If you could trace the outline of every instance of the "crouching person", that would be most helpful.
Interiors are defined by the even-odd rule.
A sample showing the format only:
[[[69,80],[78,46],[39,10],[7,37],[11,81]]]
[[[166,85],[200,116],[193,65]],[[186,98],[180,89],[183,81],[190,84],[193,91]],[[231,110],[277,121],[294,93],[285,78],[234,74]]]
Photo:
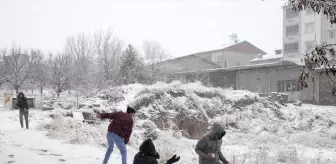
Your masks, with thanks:
[[[122,112],[106,113],[101,114],[97,114],[97,117],[103,119],[110,119],[112,120],[108,128],[107,138],[108,144],[108,148],[106,152],[103,164],[107,164],[112,152],[113,152],[114,146],[115,143],[116,145],[120,151],[122,158],[122,164],[127,164],[127,154],[126,145],[128,142],[131,135],[134,121],[133,120],[134,115],[136,111],[132,108],[128,106],[127,109],[126,113]]]
[[[140,146],[139,151],[135,156],[134,159],[133,164],[158,164],[157,158],[158,160],[160,157],[158,153],[157,153],[154,145],[151,139],[147,139],[147,140],[143,142]],[[175,155],[167,161],[166,164],[172,164],[178,161],[179,161],[180,157],[178,157]]]
[[[225,133],[224,127],[219,123],[217,122],[212,125],[210,132],[209,132],[203,136],[202,137],[197,143],[195,150],[196,152],[199,156],[199,164],[220,164],[220,160],[223,164],[229,164],[229,163],[223,155],[221,151],[222,141],[222,137],[225,136],[226,131]]]

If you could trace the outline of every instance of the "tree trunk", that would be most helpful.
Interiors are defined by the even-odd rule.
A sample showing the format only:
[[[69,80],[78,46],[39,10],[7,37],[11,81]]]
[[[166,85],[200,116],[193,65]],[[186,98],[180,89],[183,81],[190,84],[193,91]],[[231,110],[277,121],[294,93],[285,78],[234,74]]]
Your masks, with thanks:
[[[19,88],[21,87],[18,86],[13,87],[15,88],[16,94],[20,93],[19,92]]]
[[[41,85],[40,88],[40,93],[43,94],[43,85]]]
[[[61,93],[57,92],[57,98],[59,98],[60,94]]]

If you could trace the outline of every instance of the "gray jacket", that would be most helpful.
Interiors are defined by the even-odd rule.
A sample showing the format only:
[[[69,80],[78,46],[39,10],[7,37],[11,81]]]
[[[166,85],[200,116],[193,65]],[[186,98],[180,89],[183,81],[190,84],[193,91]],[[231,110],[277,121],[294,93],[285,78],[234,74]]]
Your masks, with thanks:
[[[197,143],[195,150],[196,152],[199,156],[199,164],[220,164],[219,160],[220,161],[221,161],[225,164],[227,163],[227,161],[223,155],[221,151],[222,140],[220,136],[222,132],[225,132],[224,127],[219,123],[214,123],[211,128],[211,131],[203,136],[202,137]],[[209,153],[214,155],[214,157],[210,157]]]

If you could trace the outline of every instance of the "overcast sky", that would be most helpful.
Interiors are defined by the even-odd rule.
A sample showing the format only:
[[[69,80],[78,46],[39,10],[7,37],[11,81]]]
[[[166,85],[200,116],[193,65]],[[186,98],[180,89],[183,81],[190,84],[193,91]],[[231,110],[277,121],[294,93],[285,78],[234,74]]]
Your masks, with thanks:
[[[140,49],[144,40],[156,40],[173,56],[178,56],[187,55],[195,52],[219,47],[230,42],[228,36],[232,33],[238,33],[238,40],[246,40],[269,53],[273,53],[274,49],[282,48],[282,11],[281,6],[285,3],[281,0],[269,0],[265,1],[259,0],[0,0],[0,48],[8,46],[14,42],[25,48],[39,48],[46,52],[54,52],[61,51],[64,46],[66,37],[80,32],[91,33],[100,29],[105,29],[110,27],[124,40],[133,44]]]

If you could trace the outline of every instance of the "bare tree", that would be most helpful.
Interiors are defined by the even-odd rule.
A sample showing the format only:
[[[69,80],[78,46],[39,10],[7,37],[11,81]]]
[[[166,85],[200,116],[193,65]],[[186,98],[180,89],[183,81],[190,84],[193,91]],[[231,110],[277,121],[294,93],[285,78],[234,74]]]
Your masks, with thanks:
[[[159,63],[169,58],[169,56],[166,52],[161,46],[158,42],[152,41],[147,41],[143,43],[143,47],[145,54],[145,59],[149,62],[150,72],[152,82],[153,82],[158,78],[156,77],[160,74],[160,70]]]
[[[43,89],[48,83],[50,79],[50,67],[48,66],[47,61],[44,60],[43,53],[39,50],[35,50],[33,49],[29,51],[32,57],[33,55],[36,60],[35,59],[33,70],[33,81],[38,84],[40,88],[40,92],[43,93]]]
[[[300,77],[300,83],[301,89],[307,87],[308,87],[307,80],[310,79],[314,80],[315,75],[320,75],[325,74],[329,78],[332,85],[333,85],[332,94],[336,96],[336,79],[335,74],[336,76],[335,54],[335,50],[336,44],[325,43],[315,46],[307,50],[307,51],[303,60],[304,64]],[[327,16],[331,24],[336,24],[336,0],[288,0],[288,3],[293,6],[294,10],[299,11],[305,10],[309,9],[314,11],[316,13],[322,13]],[[320,73],[318,74],[316,73],[318,68]]]
[[[98,74],[102,77],[99,80],[101,84],[100,85],[106,82],[115,84],[116,80],[119,70],[122,51],[122,49],[124,45],[122,41],[116,36],[113,33],[112,29],[110,27],[106,32],[100,31],[95,33],[94,42],[95,49],[96,53],[98,56],[98,65],[99,69]]]
[[[73,81],[75,86],[83,86],[87,85],[90,80],[89,76],[88,78],[89,70],[90,66],[92,63],[93,48],[92,39],[90,35],[86,35],[83,33],[75,36],[71,36],[67,38],[66,44],[65,53],[69,54],[73,59],[73,66],[74,76],[75,76]]]
[[[51,65],[51,79],[50,84],[56,93],[58,98],[60,94],[61,93],[70,88],[71,82],[73,78],[72,71],[72,58],[70,55],[66,54],[59,54],[54,58],[53,59],[51,54],[50,57],[49,61]]]
[[[33,77],[34,71],[34,65],[36,61],[36,56],[34,55],[29,54],[27,50],[22,50],[21,47],[17,46],[13,44],[11,48],[12,49],[7,50],[7,49],[2,50],[3,66],[3,80],[8,83],[15,89],[16,93],[18,93],[21,86],[26,82]]]

